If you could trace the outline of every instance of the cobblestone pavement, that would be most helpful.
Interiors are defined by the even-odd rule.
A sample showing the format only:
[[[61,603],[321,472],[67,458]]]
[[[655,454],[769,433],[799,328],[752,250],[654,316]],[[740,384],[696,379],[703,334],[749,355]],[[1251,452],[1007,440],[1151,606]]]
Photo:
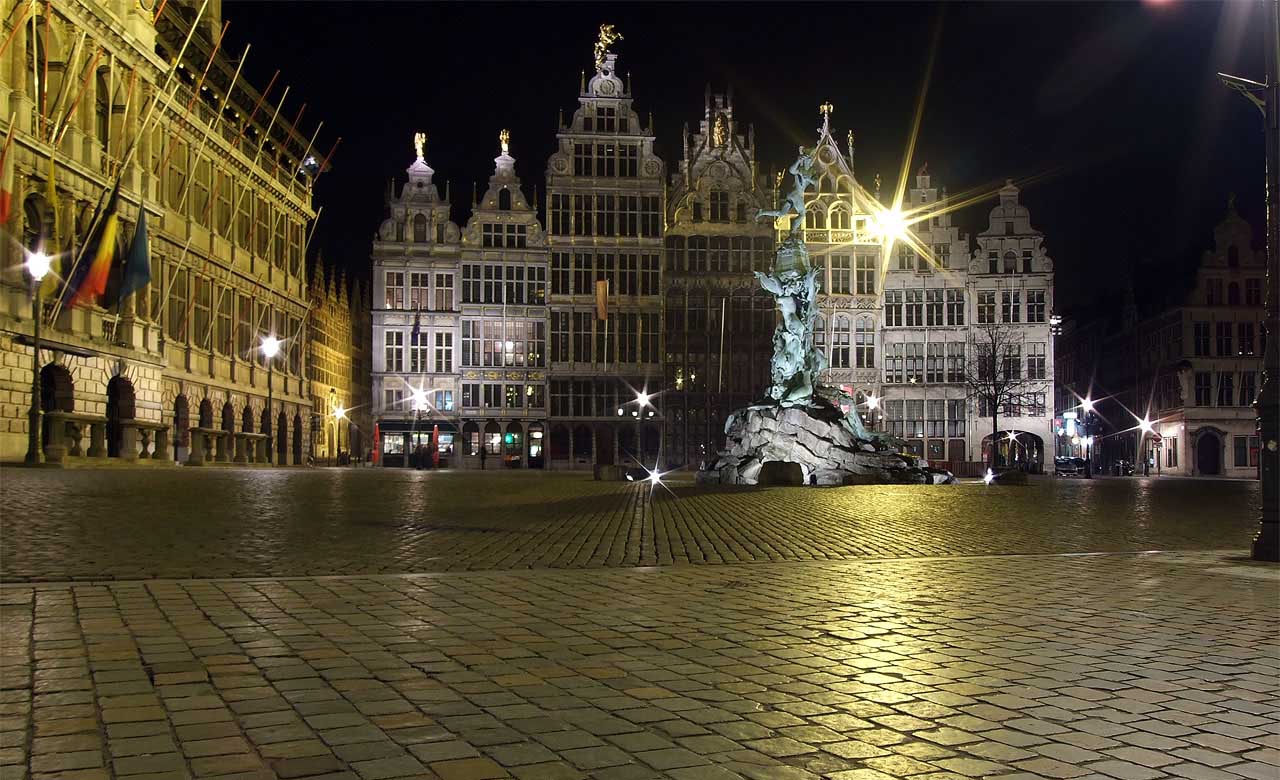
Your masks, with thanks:
[[[1019,553],[1197,549],[1248,549],[1260,498],[1257,482],[1152,479],[1036,480],[1030,486],[866,486],[839,488],[699,489],[687,482],[648,501],[646,490],[624,483],[600,483],[580,474],[422,472],[399,470],[283,470],[205,469],[48,471],[8,468],[0,472],[0,573],[4,581],[321,575],[592,567]]]
[[[1275,780],[1280,774],[1280,569],[1204,553],[1175,553],[804,562],[784,564],[283,579],[17,584],[0,587],[0,777],[35,780],[324,778],[328,780],[568,779],[787,780],[961,780],[980,777],[1121,780]]]

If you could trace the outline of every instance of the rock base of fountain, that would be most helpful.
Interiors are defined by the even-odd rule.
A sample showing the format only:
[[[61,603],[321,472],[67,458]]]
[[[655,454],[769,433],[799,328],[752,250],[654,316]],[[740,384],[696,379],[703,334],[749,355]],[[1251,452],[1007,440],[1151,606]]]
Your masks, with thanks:
[[[842,409],[816,396],[812,404],[788,406],[770,403],[753,406],[735,412],[726,423],[726,446],[709,468],[697,475],[701,482],[739,485],[788,484],[846,485],[851,484],[946,484],[955,481],[949,472],[923,467],[914,456],[890,451],[886,442],[858,438]]]

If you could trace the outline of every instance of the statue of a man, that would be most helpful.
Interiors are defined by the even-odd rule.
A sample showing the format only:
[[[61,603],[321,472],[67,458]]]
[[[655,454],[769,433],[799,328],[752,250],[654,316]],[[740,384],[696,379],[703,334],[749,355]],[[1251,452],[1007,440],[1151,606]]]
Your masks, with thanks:
[[[716,148],[722,147],[726,144],[727,138],[727,124],[723,114],[717,114],[713,127],[712,134],[712,145]]]
[[[811,155],[805,151],[804,147],[800,147],[798,157],[788,170],[793,176],[793,185],[780,208],[776,210],[762,210],[757,214],[757,219],[768,217],[777,218],[791,215],[790,237],[797,240],[802,238],[806,208],[805,199],[805,192],[815,181],[814,161]]]

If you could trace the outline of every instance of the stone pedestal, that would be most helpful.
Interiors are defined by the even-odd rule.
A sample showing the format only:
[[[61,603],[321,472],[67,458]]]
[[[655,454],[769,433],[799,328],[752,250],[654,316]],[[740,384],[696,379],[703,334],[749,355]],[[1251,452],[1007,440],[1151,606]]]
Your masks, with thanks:
[[[700,481],[727,484],[793,484],[797,466],[804,484],[829,485],[856,484],[938,484],[953,481],[951,474],[920,467],[916,457],[888,450],[887,443],[857,438],[853,425],[839,408],[816,398],[811,405],[786,406],[763,404],[734,412],[726,425],[726,447],[707,471],[699,474]],[[765,464],[772,464],[760,475]]]

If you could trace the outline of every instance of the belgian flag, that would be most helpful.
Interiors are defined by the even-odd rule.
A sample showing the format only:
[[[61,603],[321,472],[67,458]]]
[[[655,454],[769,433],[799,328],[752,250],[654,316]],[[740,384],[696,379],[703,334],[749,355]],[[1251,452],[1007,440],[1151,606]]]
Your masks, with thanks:
[[[105,295],[108,279],[115,256],[119,226],[118,210],[119,186],[118,181],[112,191],[106,207],[96,229],[85,246],[91,260],[86,264],[82,264],[68,283],[64,297],[66,305],[75,305],[83,303],[95,303],[97,298]]]

